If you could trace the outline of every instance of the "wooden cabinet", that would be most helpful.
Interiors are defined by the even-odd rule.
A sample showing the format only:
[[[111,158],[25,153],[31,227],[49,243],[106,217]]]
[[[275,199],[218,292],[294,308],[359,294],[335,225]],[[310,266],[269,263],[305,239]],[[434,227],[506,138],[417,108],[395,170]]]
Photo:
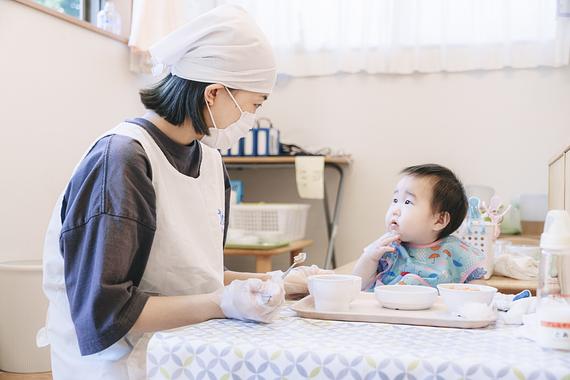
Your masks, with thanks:
[[[559,154],[549,162],[548,177],[548,209],[565,209],[570,211],[570,147],[567,147],[564,151]]]

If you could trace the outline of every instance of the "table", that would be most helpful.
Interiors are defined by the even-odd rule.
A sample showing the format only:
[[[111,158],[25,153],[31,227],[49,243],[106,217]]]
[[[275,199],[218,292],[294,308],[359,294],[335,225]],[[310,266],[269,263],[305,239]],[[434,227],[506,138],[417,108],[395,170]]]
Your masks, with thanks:
[[[570,374],[570,354],[559,351],[545,351],[531,340],[515,337],[515,327],[473,330],[365,323],[324,321],[287,317],[268,325],[229,320],[214,320],[172,331],[156,333],[151,339],[147,351],[147,374],[149,379],[299,379],[304,378],[327,379],[455,379],[459,378],[482,379],[567,379]]]
[[[344,168],[351,164],[352,160],[349,156],[325,156],[325,168],[331,168],[337,171],[339,178],[336,193],[336,197],[332,205],[330,205],[326,182],[325,183],[323,203],[324,207],[328,241],[328,245],[324,268],[332,268],[336,267],[336,260],[334,250],[334,242],[337,232],[340,207],[343,193],[344,175]],[[295,167],[295,156],[265,156],[263,157],[222,157],[227,169],[243,170],[250,169],[268,169],[291,168]]]
[[[261,273],[272,271],[272,266],[271,262],[272,256],[278,255],[289,252],[290,254],[290,263],[294,262],[292,258],[309,246],[313,244],[313,240],[298,240],[300,241],[295,241],[285,246],[272,249],[263,250],[261,249],[246,249],[224,248],[224,255],[233,256],[255,256],[256,264],[256,272]]]

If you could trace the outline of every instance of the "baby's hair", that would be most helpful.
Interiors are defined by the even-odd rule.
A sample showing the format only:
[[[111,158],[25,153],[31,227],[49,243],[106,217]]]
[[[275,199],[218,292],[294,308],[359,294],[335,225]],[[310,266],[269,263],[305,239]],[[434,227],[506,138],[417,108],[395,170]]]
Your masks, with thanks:
[[[438,239],[444,238],[450,235],[459,228],[465,217],[467,212],[467,199],[463,185],[451,170],[436,164],[426,164],[407,167],[399,173],[420,178],[428,178],[433,180],[431,206],[433,213],[446,212],[450,213],[450,223],[439,232]]]

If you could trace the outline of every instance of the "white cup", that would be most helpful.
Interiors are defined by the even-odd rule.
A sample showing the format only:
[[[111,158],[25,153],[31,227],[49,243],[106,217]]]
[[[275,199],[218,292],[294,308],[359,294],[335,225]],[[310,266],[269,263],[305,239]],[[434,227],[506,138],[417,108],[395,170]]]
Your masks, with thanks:
[[[308,277],[308,286],[310,294],[313,296],[316,310],[327,312],[337,312],[348,311],[351,303],[359,295],[361,287],[361,278],[353,275],[345,275],[332,274],[328,275],[316,275]]]

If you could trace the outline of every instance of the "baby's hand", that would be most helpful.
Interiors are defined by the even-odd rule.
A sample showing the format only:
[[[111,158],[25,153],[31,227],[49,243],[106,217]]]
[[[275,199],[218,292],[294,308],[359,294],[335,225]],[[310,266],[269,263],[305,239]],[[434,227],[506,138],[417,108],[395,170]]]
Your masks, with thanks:
[[[388,232],[366,247],[362,255],[363,257],[376,263],[377,263],[384,254],[388,252],[394,252],[395,248],[390,245],[394,242],[400,242],[400,235],[392,232]]]
[[[373,284],[378,273],[377,268],[380,260],[383,255],[388,252],[394,252],[395,248],[391,246],[392,242],[400,242],[400,236],[392,232],[388,232],[372,243],[367,246],[354,267],[353,274],[362,278],[362,290],[368,289]]]

